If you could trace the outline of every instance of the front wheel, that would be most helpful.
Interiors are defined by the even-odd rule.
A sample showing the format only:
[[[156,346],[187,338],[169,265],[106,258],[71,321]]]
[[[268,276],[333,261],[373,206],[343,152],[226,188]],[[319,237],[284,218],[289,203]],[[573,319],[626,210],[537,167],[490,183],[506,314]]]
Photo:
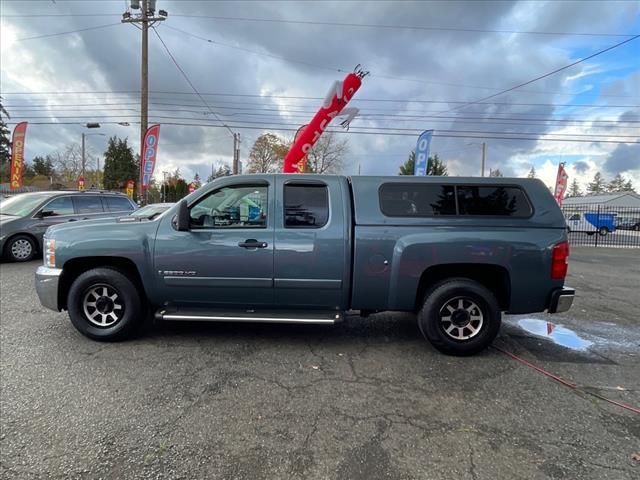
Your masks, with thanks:
[[[72,323],[79,332],[92,339],[100,341],[111,341],[123,339],[132,333],[140,322],[142,315],[142,308],[140,295],[134,283],[121,272],[115,269],[105,267],[90,270],[80,275],[72,284],[67,299],[68,312]]]
[[[485,287],[477,282],[467,279],[450,279],[436,285],[426,294],[424,304],[418,315],[418,321],[421,332],[434,347],[445,354],[464,356],[475,354],[487,348],[495,338],[499,330],[501,322],[501,313],[499,305],[493,293]]]
[[[8,240],[5,250],[7,257],[14,262],[25,262],[33,259],[36,253],[36,245],[33,239],[26,235],[18,235]]]
[[[600,227],[598,231],[599,235],[604,236],[605,236],[609,233],[609,229],[606,227]]]

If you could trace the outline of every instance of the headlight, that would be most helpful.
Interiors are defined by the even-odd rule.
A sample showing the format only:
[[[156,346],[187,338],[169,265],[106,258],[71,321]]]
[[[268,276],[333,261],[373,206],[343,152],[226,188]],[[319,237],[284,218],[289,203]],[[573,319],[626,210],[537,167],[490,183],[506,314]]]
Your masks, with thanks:
[[[46,238],[44,240],[44,265],[51,268],[55,268],[55,240]]]

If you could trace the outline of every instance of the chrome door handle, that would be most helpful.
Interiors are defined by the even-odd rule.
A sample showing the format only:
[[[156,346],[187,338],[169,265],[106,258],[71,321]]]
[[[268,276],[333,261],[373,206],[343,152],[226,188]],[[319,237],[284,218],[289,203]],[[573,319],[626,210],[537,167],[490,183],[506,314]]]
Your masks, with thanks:
[[[269,244],[265,242],[260,242],[254,239],[248,239],[243,242],[239,242],[237,246],[244,248],[266,248]]]

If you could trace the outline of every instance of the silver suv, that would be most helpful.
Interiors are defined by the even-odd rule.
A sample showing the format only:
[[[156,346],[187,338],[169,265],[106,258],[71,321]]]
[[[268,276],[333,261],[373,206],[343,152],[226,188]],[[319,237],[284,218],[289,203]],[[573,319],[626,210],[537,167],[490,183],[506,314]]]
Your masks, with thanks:
[[[19,194],[3,200],[0,204],[0,253],[7,259],[19,262],[31,260],[42,248],[43,235],[49,226],[67,222],[117,216],[127,215],[137,208],[136,204],[123,194],[111,192],[95,191],[82,192],[72,191],[50,191]]]

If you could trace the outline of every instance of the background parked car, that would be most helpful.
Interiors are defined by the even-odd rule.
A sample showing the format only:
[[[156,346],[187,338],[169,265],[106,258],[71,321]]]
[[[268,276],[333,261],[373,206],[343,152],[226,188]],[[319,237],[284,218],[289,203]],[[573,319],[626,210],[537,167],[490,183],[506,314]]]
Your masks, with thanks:
[[[42,248],[42,238],[47,228],[53,225],[62,223],[128,214],[138,208],[126,195],[113,192],[91,191],[84,192],[72,191],[49,191],[20,194],[3,200],[0,204],[0,253],[6,258],[13,261],[27,261],[33,258]]]
[[[157,217],[172,207],[175,203],[153,203],[145,206],[131,213],[130,216],[142,218],[153,219]]]
[[[622,217],[617,219],[617,229],[640,231],[640,217]]]

